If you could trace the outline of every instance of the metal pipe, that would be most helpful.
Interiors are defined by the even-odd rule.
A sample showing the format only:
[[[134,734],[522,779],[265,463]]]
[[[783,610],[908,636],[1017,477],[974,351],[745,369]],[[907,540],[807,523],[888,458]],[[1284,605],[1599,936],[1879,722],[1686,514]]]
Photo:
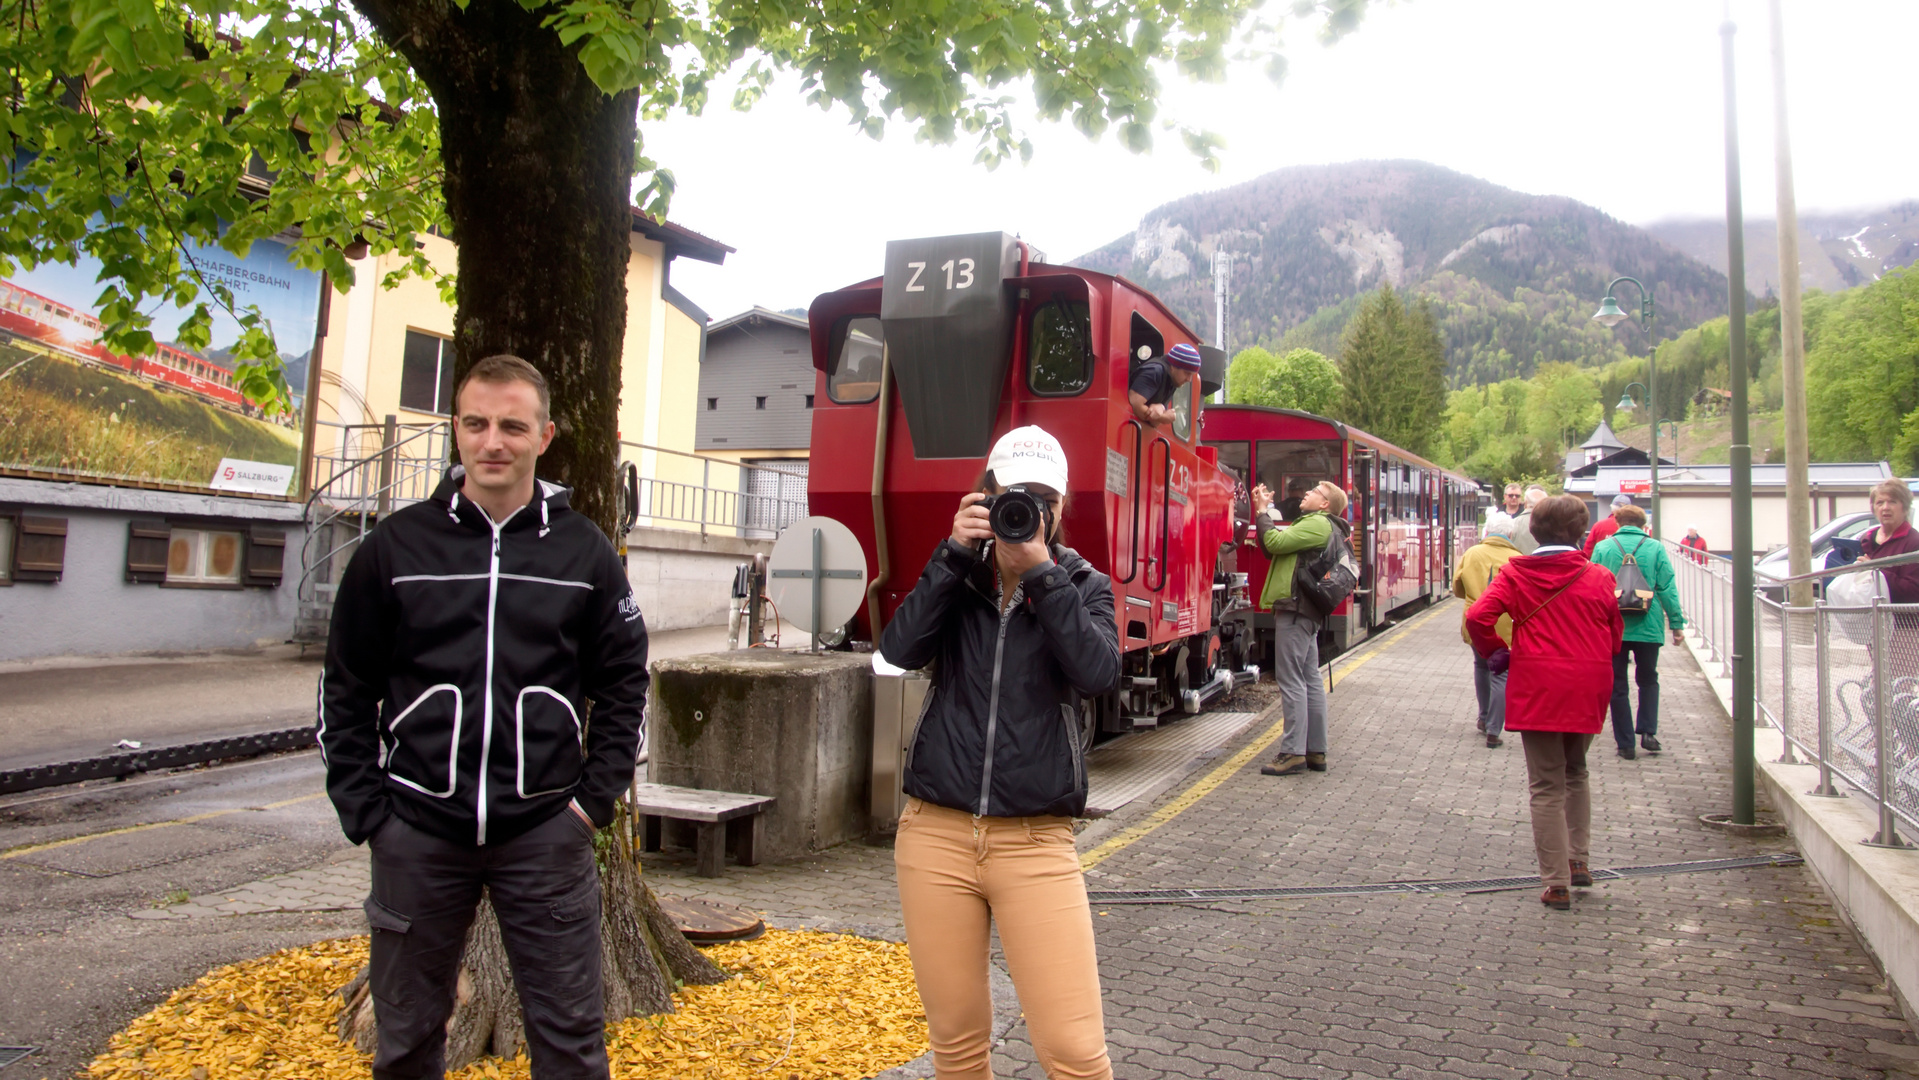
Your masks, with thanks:
[[[1874,705],[1876,794],[1879,804],[1879,819],[1878,830],[1871,839],[1863,842],[1868,846],[1902,848],[1911,846],[1898,835],[1892,805],[1892,756],[1889,749],[1890,735],[1884,657],[1888,646],[1883,608],[1879,597],[1875,596],[1871,611],[1874,647],[1871,659]]]
[[[1753,758],[1754,680],[1750,659],[1754,651],[1751,451],[1748,412],[1748,366],[1746,346],[1746,292],[1734,50],[1735,25],[1728,19],[1722,26],[1724,94],[1729,303],[1729,366],[1733,390],[1732,444],[1730,448],[1732,528],[1732,603],[1733,823],[1747,825],[1755,822],[1755,766]]]
[[[1794,751],[1794,730],[1793,726],[1791,640],[1792,618],[1795,609],[1790,607],[1780,607],[1781,631],[1781,645],[1780,674],[1781,686],[1780,721],[1784,735],[1782,756],[1776,760],[1778,764],[1798,764]]]
[[[1818,786],[1807,794],[1822,797],[1843,797],[1832,782],[1831,756],[1830,685],[1830,658],[1829,645],[1830,617],[1823,600],[1815,601],[1814,616],[1816,664],[1817,728],[1819,779]]]
[[[867,604],[871,637],[876,650],[882,629],[880,593],[890,574],[890,567],[883,497],[883,485],[889,447],[890,419],[890,348],[882,343],[882,361],[878,399],[873,471],[871,485],[871,510],[874,528],[876,571],[867,589]]]

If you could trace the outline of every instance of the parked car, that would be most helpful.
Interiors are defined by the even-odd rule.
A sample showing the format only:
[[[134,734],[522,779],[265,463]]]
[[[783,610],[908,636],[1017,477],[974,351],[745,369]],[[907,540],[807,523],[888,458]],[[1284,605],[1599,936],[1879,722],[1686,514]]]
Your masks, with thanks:
[[[1835,538],[1857,542],[1876,523],[1873,514],[1861,511],[1838,516],[1813,532],[1811,536],[1811,567],[1816,570],[1824,568]],[[1790,576],[1788,548],[1781,547],[1755,560],[1755,585],[1774,601],[1782,601],[1786,587],[1779,580]]]

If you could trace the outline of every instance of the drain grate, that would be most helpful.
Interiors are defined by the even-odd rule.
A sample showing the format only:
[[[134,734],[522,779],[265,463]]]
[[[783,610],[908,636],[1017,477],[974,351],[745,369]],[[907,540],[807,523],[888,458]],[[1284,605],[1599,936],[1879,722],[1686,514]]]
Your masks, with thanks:
[[[1394,882],[1367,884],[1258,888],[1191,889],[1089,891],[1088,898],[1092,904],[1163,904],[1380,895],[1405,895],[1488,892],[1536,887],[1540,883],[1537,875],[1443,881]],[[1763,856],[1704,860],[1591,870],[1595,882],[1738,869],[1796,866],[1804,862],[1798,854],[1779,853]]]
[[[0,1069],[10,1065],[38,1052],[38,1047],[0,1046]]]

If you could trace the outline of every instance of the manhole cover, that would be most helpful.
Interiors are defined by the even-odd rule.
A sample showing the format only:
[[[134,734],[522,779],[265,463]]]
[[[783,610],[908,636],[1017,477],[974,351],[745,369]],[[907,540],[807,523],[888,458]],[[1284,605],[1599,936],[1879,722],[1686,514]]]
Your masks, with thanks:
[[[744,909],[697,899],[683,899],[658,896],[661,908],[689,940],[697,944],[753,939],[762,935],[766,929],[763,921]]]
[[[27,1057],[37,1052],[37,1047],[0,1046],[0,1068],[10,1065]]]
[[[270,839],[260,835],[199,825],[181,824],[125,833],[102,835],[19,856],[14,861],[46,869],[92,878],[106,877],[259,845]]]

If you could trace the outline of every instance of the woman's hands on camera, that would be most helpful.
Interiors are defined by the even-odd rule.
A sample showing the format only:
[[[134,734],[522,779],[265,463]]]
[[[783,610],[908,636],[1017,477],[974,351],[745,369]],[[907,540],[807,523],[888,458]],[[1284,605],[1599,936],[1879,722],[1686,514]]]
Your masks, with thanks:
[[[954,542],[970,550],[977,551],[981,541],[992,538],[989,511],[979,504],[987,497],[984,493],[974,492],[963,496],[954,520],[952,538]]]
[[[1001,540],[996,540],[994,547],[995,560],[1000,570],[1002,580],[1011,581],[1023,576],[1026,572],[1049,561],[1051,557],[1046,542],[1036,534],[1032,539],[1024,543],[1014,544]]]

